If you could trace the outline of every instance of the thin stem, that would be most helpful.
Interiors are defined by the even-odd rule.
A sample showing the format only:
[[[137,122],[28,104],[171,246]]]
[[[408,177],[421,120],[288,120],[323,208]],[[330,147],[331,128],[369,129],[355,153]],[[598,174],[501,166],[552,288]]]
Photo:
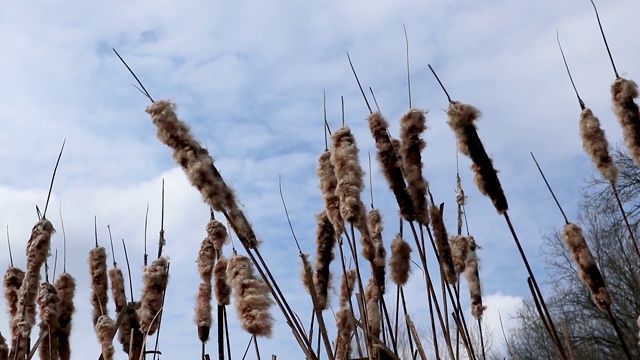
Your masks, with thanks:
[[[142,83],[133,71],[125,61],[115,49],[114,47],[113,49],[114,53],[115,53],[128,70],[138,83],[142,89],[143,90],[143,94],[152,102],[154,102],[153,98],[150,95]]]
[[[54,261],[54,271],[53,269],[52,279],[56,279],[55,278],[57,267],[57,263],[58,251],[56,248],[55,252]]]
[[[559,32],[557,29],[556,33],[557,37],[557,41],[563,60],[566,69],[571,83],[572,85],[580,105],[581,109],[584,111],[585,107],[584,103],[579,94],[573,79],[562,47],[559,36]]]
[[[282,202],[285,213],[288,223],[290,229],[294,240],[298,249],[300,254],[302,254],[301,248],[299,244],[298,240],[296,236],[291,222],[286,204],[283,194],[282,189],[282,184],[281,177],[280,175],[278,179],[279,191],[280,197]]]
[[[250,348],[253,341],[253,334],[251,338],[250,338],[244,353],[242,359],[243,360],[247,359],[246,358],[246,356]]]
[[[144,236],[144,248],[143,263],[145,267],[146,267],[148,263],[147,242],[148,219],[149,209],[149,203],[147,203],[146,211],[145,215]]]
[[[217,325],[218,333],[218,360],[224,360],[224,323],[224,306],[219,304],[217,307],[218,327]]]
[[[165,245],[166,241],[164,235],[164,225],[165,203],[165,182],[163,178],[162,181],[161,204],[161,223],[159,235],[159,241],[158,254],[157,258],[160,258],[162,255],[163,246]]]
[[[110,225],[107,225],[108,233],[109,233],[110,245],[112,253],[113,263],[113,267],[116,268],[117,266],[113,244],[112,236],[111,232]]]
[[[162,306],[158,315],[157,313],[156,316],[159,316],[158,321],[158,327],[156,335],[154,350],[154,355],[152,359],[155,360],[158,353],[160,335],[161,327],[163,316],[164,310],[163,312],[166,294],[166,286],[163,291],[162,298],[162,303],[161,301]],[[167,275],[169,274],[170,266],[171,262],[167,263]]]
[[[9,254],[10,260],[10,266],[13,267],[14,265],[12,255],[11,245],[10,241],[9,232],[9,227],[7,224],[6,228],[7,240]]]
[[[373,91],[371,87],[369,87],[370,92],[374,101],[374,103],[378,112],[380,112],[380,108],[378,104],[377,100]]]
[[[323,90],[323,109],[324,121],[323,125],[324,133],[325,151],[328,151],[328,139],[327,132],[331,133],[330,132],[330,131],[327,120],[326,98],[326,93],[324,89]]]
[[[569,224],[568,218],[567,217],[560,204],[544,174],[540,166],[532,152],[531,151],[531,155],[546,185],[562,215],[565,221],[565,224]]]
[[[616,319],[612,311],[610,306],[607,306],[607,311],[610,321],[614,327],[615,330],[627,359],[631,360],[633,358],[632,357],[626,344],[624,340],[624,338],[620,328],[619,327]]]
[[[131,273],[130,264],[127,251],[126,244],[124,239],[122,239],[122,243],[124,251],[125,259],[127,267],[129,283],[131,298],[131,302],[134,302],[134,296],[132,282],[132,278]]]
[[[353,73],[365,102],[370,113],[373,113],[370,105],[364,92],[361,84],[355,70],[349,55],[349,53],[347,53],[348,60],[351,67]]]
[[[61,225],[63,236],[63,273],[66,273],[66,234],[63,220],[62,211],[62,204],[60,203],[59,209],[59,213]],[[8,232],[8,227],[7,230]]]
[[[594,8],[598,24],[606,47],[607,51],[609,57],[617,80],[619,77],[612,55],[602,26],[597,8],[593,0],[591,0],[591,2]]]
[[[56,174],[58,167],[64,148],[66,141],[64,138],[63,143],[58,156],[54,169],[51,179],[49,188],[46,202],[44,211],[42,217],[42,218],[46,218],[46,214],[51,194]]]
[[[428,66],[431,71],[439,84],[444,92],[450,104],[452,101],[452,100],[443,84],[439,78],[435,71],[429,63]]]
[[[261,358],[258,344],[257,339],[257,338],[254,334],[253,339],[253,344],[254,342],[256,352],[257,360],[261,360]]]
[[[481,346],[482,354],[482,359],[485,360],[486,360],[486,356],[484,340],[483,334],[482,325],[481,319],[477,319],[479,332]]]
[[[372,169],[371,154],[372,153],[368,152],[368,158],[369,178],[370,191],[371,205],[371,209],[374,209],[374,197],[373,193],[372,176]]]
[[[406,59],[407,77],[408,93],[409,109],[413,108],[412,107],[411,83],[410,78],[410,70],[409,49],[409,45],[408,36],[405,24],[403,22],[403,27],[405,40],[406,48]]]
[[[96,249],[98,247],[98,243],[97,226],[97,216],[94,215],[94,229],[95,245]]]
[[[341,96],[341,112],[342,126],[345,126],[345,113],[344,98],[345,97]]]

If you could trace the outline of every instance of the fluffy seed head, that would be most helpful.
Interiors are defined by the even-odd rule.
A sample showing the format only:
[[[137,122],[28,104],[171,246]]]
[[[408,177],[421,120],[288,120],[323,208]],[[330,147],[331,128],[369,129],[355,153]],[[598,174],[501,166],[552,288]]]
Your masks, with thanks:
[[[250,259],[244,256],[239,255],[235,255],[229,259],[227,270],[227,275],[234,290],[237,312],[240,319],[242,328],[252,335],[270,337],[272,334],[272,329],[274,320],[269,311],[273,301],[270,296],[270,290],[267,284],[262,280],[255,276],[253,267]]]
[[[328,307],[328,292],[331,282],[330,262],[334,259],[334,254],[333,250],[336,242],[336,232],[330,220],[326,210],[324,210],[316,216],[317,221],[316,236],[316,254],[314,278],[314,286],[316,291],[320,309],[323,310]]]
[[[212,297],[212,290],[211,283],[202,282],[199,287],[196,299],[195,322],[198,328],[198,337],[201,342],[206,342],[209,338],[209,333],[212,322],[212,307],[211,303]]]
[[[570,223],[564,226],[563,237],[571,254],[574,261],[578,266],[579,274],[580,278],[589,289],[593,297],[598,308],[606,312],[611,307],[612,301],[608,288],[583,235],[581,228],[574,224]]]
[[[214,275],[215,291],[217,300],[219,305],[230,305],[231,288],[228,282],[226,270],[227,272],[228,262],[226,258],[222,257],[218,259],[214,268]]]
[[[198,271],[202,282],[209,283],[211,282],[212,275],[213,269],[216,259],[216,250],[213,242],[208,238],[206,238],[201,242],[197,260],[198,267]]]
[[[95,327],[99,317],[108,314],[107,308],[108,296],[108,285],[107,262],[107,257],[105,247],[96,247],[90,250],[88,259],[91,281],[92,293],[91,298],[91,302],[93,306],[93,323]]]
[[[333,148],[333,152],[331,158],[337,181],[336,190],[340,203],[340,212],[342,217],[346,222],[350,222],[357,226],[362,226],[363,220],[366,217],[364,204],[362,202],[360,196],[364,187],[363,180],[363,172],[358,159],[358,148],[355,139],[348,126],[344,126],[332,134]]]
[[[451,237],[450,242],[454,269],[457,274],[464,272],[466,265],[466,261],[469,250],[469,245],[467,237],[459,235]]]
[[[448,283],[454,285],[457,281],[457,276],[454,269],[454,264],[453,262],[451,248],[449,244],[446,228],[440,210],[435,206],[431,204],[430,209],[431,223],[433,228],[435,241],[442,269]]]
[[[207,223],[206,229],[208,238],[213,245],[217,251],[222,251],[223,246],[228,243],[229,239],[227,230],[226,226],[219,221],[215,220],[212,220]]]
[[[382,234],[383,228],[381,214],[377,209],[372,209],[368,215],[368,222],[374,251],[373,260],[371,264],[376,284],[384,294],[385,290],[386,270],[386,250],[383,243]]]
[[[137,311],[140,307],[141,301],[129,302],[125,310],[125,314],[120,324],[118,331],[118,339],[122,346],[123,351],[131,356],[130,357],[136,358],[135,355],[141,350],[143,341],[144,334],[140,330],[140,325]],[[130,339],[133,332],[133,341]]]
[[[5,273],[3,281],[5,298],[9,307],[9,314],[11,318],[15,317],[17,312],[18,302],[18,292],[22,284],[25,275],[24,271],[16,267],[9,267]]]
[[[41,284],[37,298],[37,302],[40,308],[40,317],[41,321],[40,325],[41,333],[47,333],[42,339],[39,349],[40,359],[45,360],[58,360],[58,338],[56,335],[59,325],[58,321],[59,317],[60,299],[54,286],[46,282]]]
[[[138,314],[140,321],[141,331],[150,335],[154,334],[158,327],[159,320],[156,316],[162,308],[162,304],[163,294],[166,289],[168,281],[168,259],[165,257],[161,257],[151,262],[153,263],[144,269],[143,280],[144,283],[141,298],[141,305]]]
[[[115,322],[107,315],[103,315],[98,318],[95,328],[100,343],[102,348],[102,355],[105,360],[112,360],[115,352],[113,346],[113,342],[112,340],[116,330],[115,326]]]
[[[475,172],[474,181],[482,194],[488,196],[492,201],[498,213],[503,214],[508,208],[508,204],[501,185],[491,159],[489,158],[479,137],[474,122],[480,115],[479,110],[472,106],[453,101],[449,106],[447,113],[449,118],[447,122],[454,132],[458,141],[459,151],[471,158],[473,164],[470,168]]]
[[[611,86],[611,93],[614,107],[614,111],[622,127],[625,143],[630,154],[636,165],[640,167],[640,113],[639,108],[635,101],[639,94],[637,85],[634,81],[622,78],[617,78]]]
[[[408,184],[408,191],[414,207],[416,215],[416,220],[421,224],[425,225],[429,223],[429,215],[427,209],[427,203],[426,199],[428,184],[422,173],[423,166],[421,154],[422,150],[426,147],[426,143],[420,136],[426,129],[426,123],[425,112],[417,109],[412,109],[402,117],[400,122],[401,130],[400,136],[401,140],[401,156],[404,172],[403,172]]]
[[[320,180],[319,188],[320,188],[324,202],[327,214],[338,236],[344,232],[343,220],[340,211],[340,198],[336,195],[337,181],[334,168],[331,159],[331,153],[328,151],[324,151],[320,157],[317,170],[317,174]]]
[[[112,268],[108,273],[110,281],[112,295],[114,300],[116,313],[120,313],[121,310],[126,306],[127,302],[125,291],[125,284],[123,275],[122,271],[118,268]]]
[[[59,325],[57,336],[59,344],[58,353],[61,360],[69,360],[71,356],[71,349],[69,340],[72,327],[72,319],[75,308],[73,299],[75,295],[76,285],[75,279],[68,273],[64,272],[56,279],[54,286],[60,299],[60,304],[58,321]]]
[[[380,337],[381,327],[381,317],[379,305],[378,303],[381,297],[380,289],[377,284],[375,279],[371,278],[368,282],[367,286],[365,290],[365,299],[367,303],[367,317],[370,333],[373,337],[378,338]]]
[[[352,319],[353,315],[348,307],[342,307],[336,314],[336,326],[338,330],[336,341],[336,360],[348,360],[352,351],[351,340],[351,334],[353,331],[353,323]]]
[[[403,240],[399,233],[397,234],[391,245],[391,257],[389,266],[391,270],[391,278],[394,283],[399,286],[406,284],[410,273],[410,254],[412,250],[408,243]]]
[[[356,269],[348,269],[342,276],[340,297],[339,301],[340,307],[345,307],[351,297],[354,289],[355,281],[357,276]]]
[[[479,276],[479,261],[476,252],[477,246],[473,237],[469,235],[468,239],[469,248],[466,262],[465,275],[470,293],[472,315],[477,319],[481,319],[484,311],[486,307],[482,305],[482,293],[481,284]]]
[[[600,121],[595,117],[590,108],[586,108],[581,112],[580,125],[580,132],[583,143],[583,148],[590,157],[595,166],[604,178],[608,180],[615,186],[618,176],[618,170],[609,153],[609,145],[604,132],[600,125]]]

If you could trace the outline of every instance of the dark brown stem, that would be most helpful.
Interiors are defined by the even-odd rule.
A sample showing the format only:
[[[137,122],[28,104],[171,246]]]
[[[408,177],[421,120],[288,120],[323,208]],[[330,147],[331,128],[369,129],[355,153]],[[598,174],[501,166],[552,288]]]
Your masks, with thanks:
[[[596,16],[600,31],[602,35],[607,51],[609,57],[617,80],[619,77],[612,55],[602,26],[597,8],[593,0],[591,0],[591,2],[594,8]]]
[[[569,224],[569,223],[568,219],[552,189],[546,178],[546,177],[543,172],[533,153],[530,153],[547,187],[553,198],[563,217],[565,221],[565,224]]]
[[[615,197],[623,218],[628,231],[635,250],[640,260],[640,250],[637,243],[634,233],[631,228],[630,224],[618,193],[614,183],[610,183],[613,193]]]
[[[619,327],[616,319],[612,311],[610,306],[607,306],[607,311],[610,321],[612,324],[615,330],[627,359],[631,360],[633,358],[632,357],[626,344],[624,340],[624,338],[620,328]]]
[[[585,109],[585,105],[578,92],[567,63],[566,58],[563,51],[561,43],[560,42],[559,33],[557,30],[557,40],[558,44],[563,60],[566,69],[570,80],[580,105],[582,111],[583,110]]]
[[[370,113],[373,113],[370,105],[365,94],[361,84],[355,70],[352,62],[348,53],[347,54],[348,60],[351,67],[353,73],[365,102]]]

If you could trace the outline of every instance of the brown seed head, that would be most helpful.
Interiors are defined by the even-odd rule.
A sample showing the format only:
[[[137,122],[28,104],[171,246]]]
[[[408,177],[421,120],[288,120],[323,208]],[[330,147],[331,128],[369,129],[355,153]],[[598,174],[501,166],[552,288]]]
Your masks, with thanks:
[[[454,285],[457,281],[457,276],[454,269],[454,265],[452,257],[451,248],[449,244],[446,228],[440,211],[436,206],[432,205],[430,207],[430,212],[431,222],[434,233],[434,237],[442,269],[448,283]]]
[[[75,308],[73,299],[75,295],[76,285],[75,279],[68,273],[64,272],[56,279],[54,286],[60,299],[59,317],[58,318],[59,327],[57,333],[58,343],[59,341],[58,353],[61,360],[70,360],[71,354],[71,349],[69,340],[72,327],[72,319]]]
[[[328,216],[338,236],[344,232],[343,220],[340,211],[340,198],[336,195],[337,181],[334,168],[331,162],[331,153],[328,151],[324,151],[320,157],[317,170],[317,174],[320,180],[319,188],[320,188],[323,198]]]
[[[333,250],[336,242],[336,232],[330,220],[326,210],[319,213],[316,217],[317,221],[316,236],[316,254],[314,278],[314,286],[316,291],[320,309],[323,310],[328,307],[328,291],[331,281],[330,263],[334,258],[334,254]]]
[[[223,246],[230,241],[229,240],[227,229],[225,225],[219,221],[215,220],[212,220],[207,223],[206,229],[208,238],[214,247],[217,251],[222,251]]]
[[[496,171],[493,166],[492,161],[487,154],[477,132],[474,122],[480,115],[479,110],[472,106],[454,101],[450,103],[447,113],[449,117],[448,123],[454,132],[458,141],[459,151],[465,155],[469,156],[473,163],[471,169],[475,172],[474,181],[482,194],[488,196],[492,201],[498,213],[502,214],[507,211],[508,207],[507,201]]]
[[[622,127],[625,143],[633,160],[637,166],[640,166],[640,112],[638,106],[635,101],[639,94],[637,85],[634,81],[626,79],[620,77],[615,80],[611,87],[611,93],[614,107],[614,111]]]
[[[123,275],[122,271],[118,268],[112,268],[108,273],[111,285],[111,290],[115,305],[115,309],[117,314],[126,306],[127,302],[125,291],[125,284]]]
[[[371,264],[375,280],[377,285],[384,295],[385,290],[386,272],[386,250],[383,243],[382,234],[383,228],[381,214],[377,209],[372,209],[368,215],[368,222],[374,251],[373,260]]]
[[[578,266],[579,274],[580,278],[590,291],[595,301],[597,307],[604,311],[610,309],[612,301],[608,288],[583,235],[581,228],[574,224],[570,223],[564,226],[563,237],[571,254],[574,261]]]
[[[138,314],[140,321],[141,331],[150,335],[154,334],[158,327],[159,321],[156,316],[162,308],[162,303],[163,295],[166,289],[168,281],[168,259],[165,257],[160,257],[152,262],[152,264],[144,269],[143,280],[143,286],[141,298],[141,305]]]
[[[196,298],[195,321],[198,328],[198,337],[201,342],[206,342],[209,338],[209,332],[212,322],[212,306],[211,302],[212,298],[212,290],[211,283],[202,282],[199,286],[198,293]]]
[[[400,137],[402,141],[401,150],[401,157],[404,171],[404,175],[408,184],[408,191],[414,207],[416,215],[416,220],[421,224],[426,226],[429,222],[429,215],[427,209],[427,203],[426,199],[428,184],[422,173],[423,166],[421,154],[422,150],[426,147],[426,143],[420,136],[426,129],[426,123],[425,112],[417,109],[412,109],[403,116],[400,123],[401,129]]]
[[[466,265],[466,261],[469,250],[469,246],[467,237],[459,235],[451,237],[450,242],[454,269],[457,274],[464,272]]]
[[[116,330],[115,323],[108,315],[103,315],[98,318],[95,328],[100,343],[102,348],[102,353],[104,360],[112,360],[115,352],[113,346],[113,342],[112,340]]]
[[[200,275],[201,280],[206,283],[210,283],[211,281],[213,269],[216,259],[216,250],[213,242],[208,238],[206,238],[201,242],[197,260],[198,267],[198,271]]]
[[[342,276],[340,297],[339,302],[341,308],[346,306],[350,299],[354,289],[355,281],[357,277],[356,269],[348,269]]]
[[[349,128],[344,126],[332,134],[333,146],[333,152],[331,158],[337,180],[336,191],[340,201],[340,212],[343,219],[354,224],[359,228],[363,226],[366,227],[365,216],[365,208],[360,197],[362,191],[364,187],[363,180],[363,172],[358,159],[358,148],[354,137]]]
[[[39,349],[40,359],[47,360],[58,359],[58,337],[56,336],[59,326],[60,299],[54,286],[46,282],[41,284],[37,298],[37,302],[40,308],[40,328],[42,334],[46,334],[42,339]]]
[[[397,234],[391,245],[391,257],[389,265],[391,270],[391,278],[394,283],[399,286],[406,284],[410,273],[410,254],[412,250],[408,243],[401,238],[400,234]]]
[[[486,307],[482,305],[482,294],[481,283],[479,277],[479,261],[476,252],[477,246],[473,237],[469,235],[468,239],[469,248],[466,262],[465,275],[470,293],[471,306],[472,314],[476,319],[480,320]]]
[[[226,258],[221,257],[218,260],[214,268],[214,273],[215,291],[218,304],[223,305],[230,305],[231,288],[228,282],[227,277],[227,272],[228,262]]]
[[[88,259],[91,281],[92,290],[91,301],[93,308],[93,321],[95,327],[99,317],[108,314],[107,306],[108,300],[108,285],[107,262],[107,257],[105,247],[96,247],[90,250]]]
[[[609,145],[604,132],[600,125],[600,121],[593,114],[590,108],[586,108],[581,112],[580,125],[580,132],[583,143],[583,148],[590,157],[595,166],[604,178],[608,180],[615,186],[618,176],[618,170],[609,153]]]

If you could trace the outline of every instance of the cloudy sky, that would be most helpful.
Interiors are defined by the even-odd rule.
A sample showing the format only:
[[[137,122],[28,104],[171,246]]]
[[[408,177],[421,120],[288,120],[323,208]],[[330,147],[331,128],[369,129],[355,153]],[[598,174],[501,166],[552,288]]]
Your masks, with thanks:
[[[91,329],[87,253],[93,244],[93,216],[98,216],[99,241],[107,246],[109,224],[115,239],[127,239],[136,290],[139,295],[143,248],[145,208],[149,204],[149,248],[155,253],[160,220],[160,193],[162,178],[166,184],[165,251],[172,263],[160,344],[165,358],[197,357],[200,350],[192,314],[198,281],[195,260],[209,212],[170,156],[170,151],[155,138],[155,129],[144,110],[149,101],[130,85],[134,81],[110,49],[115,47],[135,70],[154,98],[175,100],[181,118],[191,124],[194,134],[209,147],[224,178],[234,187],[263,244],[261,249],[290,302],[303,319],[309,319],[309,302],[300,284],[297,254],[278,195],[278,177],[282,176],[283,188],[295,230],[305,252],[314,252],[315,214],[323,208],[314,167],[323,149],[322,94],[326,89],[328,120],[333,129],[340,127],[340,96],[344,96],[346,121],[356,135],[365,167],[367,153],[376,149],[365,122],[367,111],[347,62],[348,51],[364,85],[372,87],[393,135],[399,132],[399,119],[408,108],[403,23],[409,34],[413,105],[429,111],[424,170],[436,201],[445,203],[447,225],[455,230],[455,140],[445,121],[446,98],[426,67],[432,63],[454,99],[475,105],[484,113],[478,124],[480,135],[499,173],[510,204],[510,213],[539,280],[546,274],[539,252],[542,235],[563,224],[528,155],[534,151],[571,218],[576,216],[581,181],[593,168],[582,150],[578,130],[579,108],[564,69],[555,38],[558,29],[581,96],[601,120],[611,142],[619,142],[622,134],[611,110],[609,87],[614,77],[590,3],[586,0],[519,2],[499,0],[489,2],[461,1],[303,1],[115,1],[99,4],[91,2],[3,2],[0,14],[0,116],[3,126],[0,136],[0,227],[9,226],[16,265],[24,267],[24,246],[37,219],[34,205],[44,206],[50,175],[63,138],[66,143],[48,215],[58,230],[52,247],[62,250],[62,233],[57,209],[62,205],[68,246],[66,269],[78,279],[77,307],[72,342],[75,360],[98,355],[100,350]],[[473,185],[468,159],[460,157],[460,171],[468,198],[469,227],[481,246],[481,270],[489,322],[495,329],[498,309],[505,320],[526,293],[526,272],[502,218]],[[634,0],[613,0],[600,3],[600,12],[620,75],[638,79],[640,50],[637,45],[639,6]],[[262,354],[276,354],[283,359],[303,357],[281,315],[275,307],[276,331],[273,339],[261,339]],[[373,187],[376,206],[385,210],[385,241],[389,243],[397,230],[395,202],[373,163]],[[427,323],[420,270],[415,269],[412,281],[417,322]],[[249,337],[241,331],[230,308],[233,352],[240,356]],[[1,311],[0,332],[8,334],[7,312]],[[0,266],[9,265],[8,251],[1,250]],[[124,263],[122,249],[116,248],[116,261]]]

